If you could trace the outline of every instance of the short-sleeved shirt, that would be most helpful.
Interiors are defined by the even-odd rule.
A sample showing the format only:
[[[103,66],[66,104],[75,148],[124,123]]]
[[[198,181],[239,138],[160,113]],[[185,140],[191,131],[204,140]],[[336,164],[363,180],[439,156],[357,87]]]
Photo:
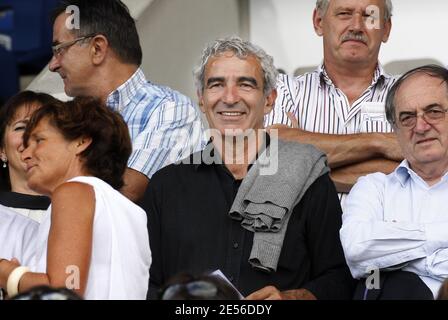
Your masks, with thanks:
[[[280,75],[278,80],[277,87],[278,94],[273,111],[265,117],[265,125],[283,124],[291,126],[291,122],[287,115],[288,111],[293,113],[298,120],[300,128],[306,131],[327,134],[349,134],[379,132],[392,132],[392,128],[386,119],[384,106],[387,94],[396,79],[385,73],[379,63],[375,70],[371,84],[351,106],[348,99],[341,89],[336,87],[328,75],[323,64],[313,72],[296,77],[285,75]],[[347,194],[340,194],[341,202]]]
[[[144,174],[149,178],[162,167],[184,158],[193,152],[200,150],[205,144],[201,119],[197,108],[189,98],[170,88],[153,84],[146,80],[142,70],[138,69],[132,77],[108,96],[107,105],[122,115],[128,126],[133,146],[133,150],[128,162],[128,167]]]

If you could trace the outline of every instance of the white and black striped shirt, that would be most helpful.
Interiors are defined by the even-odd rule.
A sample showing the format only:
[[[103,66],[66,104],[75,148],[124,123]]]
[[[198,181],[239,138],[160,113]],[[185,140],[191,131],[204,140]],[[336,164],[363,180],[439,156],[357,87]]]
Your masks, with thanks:
[[[371,84],[351,106],[345,94],[335,86],[322,65],[316,71],[296,77],[280,74],[277,86],[278,96],[273,111],[265,119],[265,126],[277,124],[293,125],[287,116],[287,112],[293,113],[299,121],[299,128],[311,132],[330,134],[347,134],[377,132],[392,132],[392,128],[386,119],[384,105],[387,93],[397,78],[385,73],[378,63]]]

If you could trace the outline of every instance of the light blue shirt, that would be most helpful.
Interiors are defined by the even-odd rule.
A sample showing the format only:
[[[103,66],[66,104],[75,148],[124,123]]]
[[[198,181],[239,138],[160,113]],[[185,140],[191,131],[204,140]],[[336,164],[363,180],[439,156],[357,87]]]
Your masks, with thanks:
[[[201,119],[196,107],[190,99],[176,91],[164,86],[155,85],[147,81],[141,69],[138,69],[132,77],[108,96],[107,105],[121,114],[128,125],[129,131],[133,146],[133,150],[128,162],[128,167],[145,174],[149,178],[160,169],[172,163],[185,158],[192,153],[201,150],[205,143]]]
[[[388,175],[376,173],[361,177],[355,185],[346,200],[340,236],[347,262],[353,276],[359,278],[370,275],[369,270],[376,268],[380,269],[397,268],[418,274],[436,297],[443,280],[448,277],[448,172],[437,184],[430,186],[410,168],[408,163],[405,159],[394,172]]]

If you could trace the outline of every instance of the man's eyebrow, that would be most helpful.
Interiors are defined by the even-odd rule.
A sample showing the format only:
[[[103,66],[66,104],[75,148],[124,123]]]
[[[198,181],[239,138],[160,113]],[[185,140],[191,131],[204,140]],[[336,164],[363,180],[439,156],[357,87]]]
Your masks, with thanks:
[[[443,108],[442,105],[441,105],[438,103],[433,103],[429,105],[427,105],[424,109],[425,111],[436,107]]]
[[[443,106],[438,103],[433,103],[431,104],[430,104],[423,108],[424,111],[430,110],[430,109],[438,107],[436,108],[443,108]],[[402,111],[398,114],[414,114],[417,112],[413,111],[408,111],[404,110],[406,111]]]
[[[251,83],[255,86],[258,86],[257,80],[255,78],[251,77],[240,77],[239,79],[238,77],[238,82],[246,82],[246,81]]]
[[[342,11],[347,11],[351,12],[355,10],[354,9],[349,7],[340,6],[335,8],[334,9],[335,12]]]
[[[215,82],[222,82],[224,81],[224,77],[212,77],[207,80],[207,85],[208,85]]]

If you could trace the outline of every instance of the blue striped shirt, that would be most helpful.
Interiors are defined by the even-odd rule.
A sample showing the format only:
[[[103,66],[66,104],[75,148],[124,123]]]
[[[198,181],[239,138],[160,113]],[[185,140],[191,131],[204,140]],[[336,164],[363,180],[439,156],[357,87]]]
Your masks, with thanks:
[[[128,125],[130,135],[133,146],[133,150],[128,162],[128,167],[144,174],[149,178],[160,169],[170,164],[186,157],[190,154],[200,150],[205,145],[203,128],[200,116],[196,107],[189,98],[167,87],[155,85],[147,81],[141,69],[138,69],[134,75],[126,82],[110,94],[107,100],[107,105],[121,114]]]

